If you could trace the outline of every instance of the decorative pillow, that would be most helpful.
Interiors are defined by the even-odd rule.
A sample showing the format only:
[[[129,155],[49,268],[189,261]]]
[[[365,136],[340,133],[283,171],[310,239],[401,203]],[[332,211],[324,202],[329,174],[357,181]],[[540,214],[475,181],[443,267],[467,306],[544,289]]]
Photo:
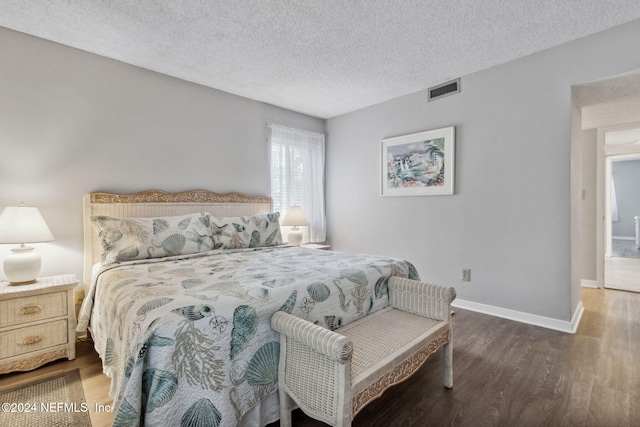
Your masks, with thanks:
[[[207,213],[198,213],[180,216],[153,218],[117,218],[105,216],[96,216],[91,218],[93,226],[100,238],[102,247],[101,260],[103,264],[109,264],[114,262],[197,253],[213,249],[213,241],[210,230],[210,221],[211,215]]]
[[[212,233],[216,249],[231,249],[261,247],[281,245],[283,243],[280,229],[279,218],[280,214],[278,212],[267,214],[260,214],[252,216],[247,216],[223,218],[211,217],[211,223]]]

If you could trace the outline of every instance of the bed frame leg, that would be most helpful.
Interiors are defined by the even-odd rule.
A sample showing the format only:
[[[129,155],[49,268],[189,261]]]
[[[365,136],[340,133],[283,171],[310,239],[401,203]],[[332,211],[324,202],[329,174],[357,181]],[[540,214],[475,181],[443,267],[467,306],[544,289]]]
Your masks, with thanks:
[[[292,412],[294,404],[293,400],[289,396],[289,395],[280,388],[279,390],[280,410],[280,427],[292,427]]]
[[[446,343],[443,348],[444,356],[444,386],[447,388],[452,388],[453,384],[453,347],[451,342]]]

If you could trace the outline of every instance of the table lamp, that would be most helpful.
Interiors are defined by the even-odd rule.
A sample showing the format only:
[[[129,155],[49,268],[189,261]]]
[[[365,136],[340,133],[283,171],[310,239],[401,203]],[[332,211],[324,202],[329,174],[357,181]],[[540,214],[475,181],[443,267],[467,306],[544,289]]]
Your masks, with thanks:
[[[302,232],[298,226],[307,226],[308,222],[300,206],[292,206],[288,209],[282,224],[284,226],[290,226],[292,227],[289,231],[287,238],[288,238],[288,243],[296,246],[300,246],[302,239]]]
[[[20,244],[20,246],[11,249],[11,253],[4,259],[4,274],[11,284],[20,284],[35,283],[41,268],[41,255],[33,251],[34,247],[28,246],[24,243],[32,243],[53,241],[54,237],[37,208],[21,206],[19,207],[6,207],[0,216],[0,244]]]

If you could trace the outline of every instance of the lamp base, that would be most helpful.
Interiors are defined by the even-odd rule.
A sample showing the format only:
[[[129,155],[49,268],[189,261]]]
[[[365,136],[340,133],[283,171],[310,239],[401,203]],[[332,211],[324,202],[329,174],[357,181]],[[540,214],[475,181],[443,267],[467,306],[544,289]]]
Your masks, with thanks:
[[[11,285],[15,285],[35,283],[38,275],[41,269],[41,255],[35,252],[33,247],[29,247],[24,245],[11,249],[12,253],[7,256],[4,261],[4,272]]]
[[[287,237],[288,239],[288,244],[296,246],[300,246],[300,245],[302,241],[302,232],[299,227],[295,226],[297,227],[292,227],[288,233]]]
[[[38,281],[39,280],[35,279],[34,280],[22,282],[9,282],[8,285],[11,286],[19,286],[33,284],[38,283]]]

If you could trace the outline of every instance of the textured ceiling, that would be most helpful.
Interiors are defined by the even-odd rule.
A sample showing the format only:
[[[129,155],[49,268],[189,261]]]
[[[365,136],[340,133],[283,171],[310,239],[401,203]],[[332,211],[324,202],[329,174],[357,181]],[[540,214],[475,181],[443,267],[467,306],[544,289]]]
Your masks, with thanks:
[[[574,86],[573,91],[575,100],[579,106],[587,106],[600,104],[629,99],[640,99],[640,72],[636,71],[617,76],[580,85]]]
[[[609,78],[578,85],[572,87],[573,98],[578,106],[582,108],[582,128],[586,130],[604,127],[621,126],[631,123],[637,123],[640,119],[640,71],[636,71]],[[634,143],[640,139],[635,137],[633,132],[607,132],[607,143],[617,144]]]
[[[259,0],[220,1],[208,0],[0,0],[0,25],[12,29],[210,87],[322,118],[329,118],[407,94],[640,18],[640,1],[634,0]]]

